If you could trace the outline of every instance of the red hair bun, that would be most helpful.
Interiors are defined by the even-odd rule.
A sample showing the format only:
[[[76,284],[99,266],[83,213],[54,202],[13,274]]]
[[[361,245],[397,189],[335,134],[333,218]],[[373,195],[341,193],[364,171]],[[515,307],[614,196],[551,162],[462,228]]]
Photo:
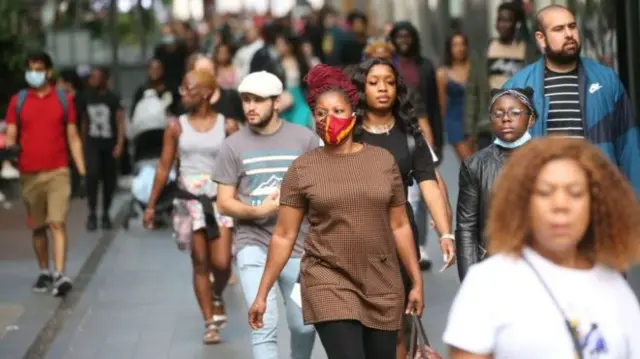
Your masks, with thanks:
[[[309,106],[313,109],[315,107],[317,99],[323,94],[330,91],[340,91],[344,93],[354,108],[357,105],[359,98],[358,90],[345,73],[337,68],[322,64],[316,66],[305,76],[304,81],[307,85],[307,91],[306,96]]]

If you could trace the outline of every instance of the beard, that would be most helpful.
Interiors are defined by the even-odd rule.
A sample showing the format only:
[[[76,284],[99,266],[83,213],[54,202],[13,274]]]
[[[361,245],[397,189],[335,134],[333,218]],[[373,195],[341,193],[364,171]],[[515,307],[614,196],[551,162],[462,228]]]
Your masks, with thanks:
[[[257,129],[261,129],[265,127],[270,123],[274,116],[273,116],[275,111],[272,107],[271,110],[263,115],[264,116],[260,116],[259,120],[256,122],[250,122],[247,118],[247,122],[249,126]]]
[[[556,63],[562,65],[566,65],[571,64],[577,61],[580,55],[581,51],[581,44],[574,40],[576,44],[575,50],[571,52],[564,50],[564,46],[558,51],[552,50],[549,44],[545,39],[546,50],[545,51],[545,55],[552,63]]]

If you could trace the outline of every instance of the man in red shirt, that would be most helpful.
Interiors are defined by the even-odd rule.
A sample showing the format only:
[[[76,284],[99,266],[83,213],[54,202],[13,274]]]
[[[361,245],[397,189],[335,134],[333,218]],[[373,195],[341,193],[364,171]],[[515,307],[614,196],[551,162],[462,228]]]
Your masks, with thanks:
[[[64,296],[72,287],[70,279],[64,275],[67,248],[66,225],[70,196],[70,177],[68,164],[67,143],[80,175],[85,176],[85,168],[81,141],[76,126],[76,112],[72,98],[59,92],[51,85],[52,61],[48,54],[41,52],[28,55],[25,78],[30,87],[14,95],[10,101],[6,116],[7,128],[7,148],[18,144],[19,148],[18,164],[23,198],[27,207],[30,225],[33,232],[34,248],[41,272],[32,289],[37,292],[45,292],[51,287],[53,296]],[[50,229],[53,239],[53,253],[54,273],[50,271],[47,229]]]

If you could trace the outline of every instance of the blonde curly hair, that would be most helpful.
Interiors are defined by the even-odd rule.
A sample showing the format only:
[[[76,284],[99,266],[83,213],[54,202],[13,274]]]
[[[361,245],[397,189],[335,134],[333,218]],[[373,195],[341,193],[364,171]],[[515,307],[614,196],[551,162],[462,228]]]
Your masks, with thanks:
[[[497,180],[491,203],[487,229],[490,253],[509,253],[520,254],[523,247],[531,240],[530,235],[531,227],[529,207],[537,177],[544,166],[553,160],[562,159],[573,159],[585,172],[588,179],[590,199],[590,224],[587,233],[579,244],[579,251],[597,262],[621,271],[625,271],[640,259],[640,244],[639,206],[634,191],[627,180],[599,149],[584,140],[547,137],[534,140],[514,152]]]
[[[380,40],[377,40],[367,45],[364,51],[365,56],[369,58],[384,58],[388,60],[391,60],[395,54],[395,48],[391,43]]]

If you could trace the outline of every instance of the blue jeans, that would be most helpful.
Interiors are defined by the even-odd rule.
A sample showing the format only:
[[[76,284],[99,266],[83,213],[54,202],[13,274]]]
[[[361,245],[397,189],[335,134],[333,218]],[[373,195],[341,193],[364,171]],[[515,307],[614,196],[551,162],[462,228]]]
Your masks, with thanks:
[[[312,325],[304,325],[302,313],[302,309],[289,297],[300,273],[300,258],[290,258],[281,273],[277,281],[284,301],[288,323],[291,334],[291,359],[310,359],[315,339],[315,331]],[[275,286],[268,294],[266,304],[266,311],[263,318],[264,324],[263,328],[252,332],[252,338],[253,354],[255,359],[278,359],[277,328],[279,320],[278,305]],[[247,246],[239,251],[236,256],[239,277],[247,304],[251,306],[256,296],[266,263],[267,253],[263,248],[256,246]]]
[[[416,223],[418,232],[415,237],[418,239],[418,246],[426,246],[427,242],[429,228],[428,223],[429,219],[428,212],[420,191],[418,184],[413,184],[409,189],[410,192],[409,197],[409,201],[413,210],[414,216]]]

